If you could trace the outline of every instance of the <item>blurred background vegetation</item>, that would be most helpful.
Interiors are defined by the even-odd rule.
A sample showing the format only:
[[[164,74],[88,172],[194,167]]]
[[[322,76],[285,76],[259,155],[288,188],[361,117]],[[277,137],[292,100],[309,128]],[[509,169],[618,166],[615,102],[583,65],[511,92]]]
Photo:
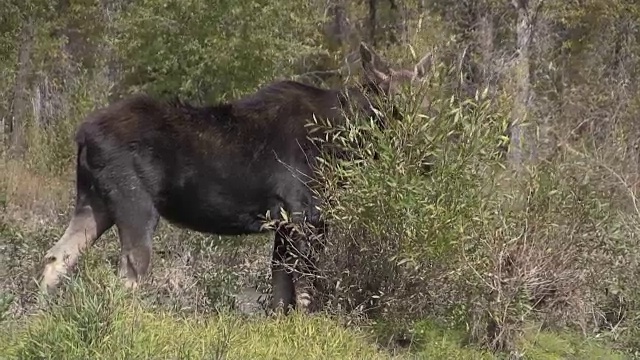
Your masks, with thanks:
[[[640,358],[640,216],[636,196],[640,171],[640,65],[640,7],[632,0],[463,0],[369,0],[365,1],[219,0],[0,0],[0,257],[0,358],[105,358],[245,358],[305,356],[313,358],[495,358]],[[429,52],[434,59],[423,94],[407,96],[405,118],[383,133],[363,125],[347,124],[340,134],[368,133],[368,146],[348,151],[380,154],[379,159],[348,162],[327,158],[321,169],[325,212],[334,220],[322,260],[324,315],[280,320],[241,317],[268,288],[270,236],[223,238],[194,233],[163,223],[156,237],[152,279],[133,300],[114,281],[118,244],[113,230],[90,251],[65,293],[43,304],[36,299],[34,281],[41,255],[64,231],[73,197],[74,130],[91,110],[134,92],[145,91],[161,98],[179,96],[200,105],[235,98],[277,79],[296,79],[328,87],[357,81],[361,74],[353,63],[359,41],[365,41],[397,67],[409,66]],[[431,107],[423,112],[412,105],[417,96],[427,96]],[[508,125],[510,143],[502,136]]]

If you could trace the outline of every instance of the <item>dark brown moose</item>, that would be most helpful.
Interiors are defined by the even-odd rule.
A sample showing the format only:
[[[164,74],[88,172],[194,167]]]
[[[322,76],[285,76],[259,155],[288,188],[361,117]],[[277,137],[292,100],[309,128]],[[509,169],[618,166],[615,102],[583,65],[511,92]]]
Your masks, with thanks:
[[[118,101],[89,115],[77,130],[76,200],[74,213],[64,235],[46,252],[41,287],[46,293],[56,287],[62,275],[75,265],[81,253],[113,225],[117,227],[121,244],[120,273],[128,287],[135,287],[148,271],[152,252],[152,237],[160,217],[174,224],[197,231],[222,235],[250,234],[265,231],[261,226],[267,210],[276,220],[282,211],[305,214],[297,220],[320,230],[323,226],[314,198],[304,179],[314,177],[313,162],[320,150],[310,142],[307,124],[314,116],[338,123],[345,118],[342,108],[350,107],[368,116],[374,116],[373,96],[390,97],[400,84],[413,83],[424,75],[424,69],[430,58],[424,57],[413,70],[394,70],[385,65],[377,54],[361,42],[360,56],[366,80],[364,85],[340,90],[324,89],[292,81],[275,82],[244,98],[211,106],[197,107],[178,101],[163,102],[141,94]],[[286,309],[309,306],[309,295],[295,290],[294,277],[282,262],[296,248],[295,243],[286,240],[289,236],[283,228],[276,230],[272,257],[273,309],[283,305]]]

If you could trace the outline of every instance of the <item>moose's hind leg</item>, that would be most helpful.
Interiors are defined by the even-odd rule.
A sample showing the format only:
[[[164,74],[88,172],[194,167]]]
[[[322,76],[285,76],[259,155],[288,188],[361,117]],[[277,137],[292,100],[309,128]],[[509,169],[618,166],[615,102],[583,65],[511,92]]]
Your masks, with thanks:
[[[126,287],[131,288],[137,287],[139,281],[146,276],[150,266],[152,251],[152,239],[159,220],[159,214],[149,199],[144,201],[129,201],[120,204],[116,212],[116,225],[118,229],[121,245],[120,270],[120,276],[124,278]],[[135,197],[139,200],[141,197]]]
[[[48,292],[55,288],[60,281],[60,277],[66,274],[70,268],[76,264],[79,257],[83,251],[94,243],[103,233],[113,225],[113,221],[106,210],[103,203],[90,195],[81,194],[77,203],[74,214],[63,235],[47,252],[44,258],[45,264],[42,275],[42,280],[40,286],[44,292]]]

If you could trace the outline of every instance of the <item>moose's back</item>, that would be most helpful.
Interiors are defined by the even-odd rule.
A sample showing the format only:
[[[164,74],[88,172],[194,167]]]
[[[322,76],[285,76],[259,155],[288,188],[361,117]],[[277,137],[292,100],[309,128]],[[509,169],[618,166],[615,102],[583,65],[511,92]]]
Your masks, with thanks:
[[[280,206],[301,210],[302,204],[311,202],[295,172],[304,177],[313,175],[309,164],[317,155],[317,151],[307,138],[306,122],[314,115],[334,119],[340,115],[338,92],[287,81],[273,84],[235,102],[206,107],[195,107],[178,101],[162,102],[145,95],[137,95],[120,101],[90,115],[78,130],[77,139],[80,150],[85,152],[86,165],[101,188],[111,192],[123,187],[143,187],[160,214],[168,220],[197,230],[222,234],[238,234],[255,232],[260,230],[259,216],[267,209],[276,215]]]

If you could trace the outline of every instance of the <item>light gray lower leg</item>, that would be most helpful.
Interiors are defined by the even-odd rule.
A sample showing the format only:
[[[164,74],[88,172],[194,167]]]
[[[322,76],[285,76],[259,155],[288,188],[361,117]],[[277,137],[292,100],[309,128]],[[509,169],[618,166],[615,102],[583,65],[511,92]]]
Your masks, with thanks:
[[[87,206],[77,210],[66,229],[63,235],[47,252],[44,257],[45,265],[42,275],[41,290],[48,291],[56,287],[60,280],[60,277],[66,275],[69,269],[75,265],[79,257],[84,250],[90,246],[113,224],[106,213],[94,211],[91,207]]]

